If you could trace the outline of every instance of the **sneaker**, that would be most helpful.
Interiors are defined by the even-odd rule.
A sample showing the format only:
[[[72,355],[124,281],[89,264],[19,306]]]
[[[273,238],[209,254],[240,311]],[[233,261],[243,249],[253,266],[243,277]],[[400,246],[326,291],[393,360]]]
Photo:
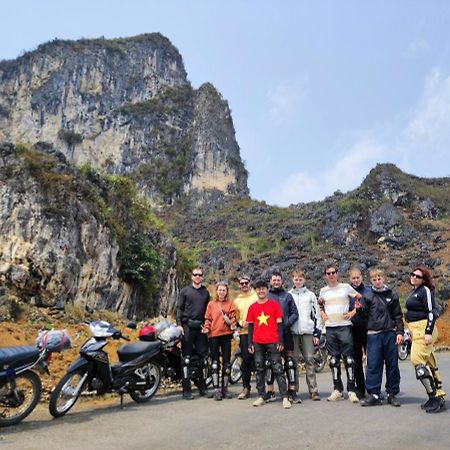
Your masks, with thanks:
[[[364,399],[360,401],[361,406],[365,407],[366,406],[375,406],[380,405],[382,404],[381,400],[379,396],[375,394],[368,394]]]
[[[394,395],[389,394],[387,399],[388,403],[389,404],[395,407],[400,407],[401,405],[401,404],[397,397]]]
[[[295,391],[288,391],[288,398],[291,403],[300,404],[302,403],[301,399]]]
[[[240,394],[239,394],[237,398],[240,400],[248,399],[250,396],[250,390],[246,388],[244,388]]]
[[[194,399],[193,395],[191,391],[184,391],[182,395],[183,399],[188,400],[192,400]]]
[[[327,401],[338,401],[343,399],[343,393],[335,389],[327,399]]]
[[[222,400],[222,393],[220,389],[214,389],[213,397],[215,399],[213,400],[220,401]]]
[[[321,400],[320,395],[316,392],[312,392],[310,395],[312,401],[319,401]]]
[[[232,393],[227,389],[229,388],[222,388],[222,398],[226,399],[230,399],[234,397],[233,396]]]
[[[265,404],[265,400],[264,397],[261,396],[259,397],[253,402],[253,406],[256,407],[257,407],[261,406]]]
[[[351,391],[349,391],[348,394],[348,398],[351,403],[359,403],[359,400],[355,392]]]
[[[265,393],[264,398],[265,402],[272,402],[276,400],[276,397],[274,392],[273,391],[269,391]]]
[[[286,397],[284,397],[282,403],[283,408],[286,409],[290,409],[292,405],[288,398]]]
[[[441,411],[446,409],[445,400],[443,397],[432,397],[431,399],[430,397],[429,405],[425,408],[426,413],[437,413]]]

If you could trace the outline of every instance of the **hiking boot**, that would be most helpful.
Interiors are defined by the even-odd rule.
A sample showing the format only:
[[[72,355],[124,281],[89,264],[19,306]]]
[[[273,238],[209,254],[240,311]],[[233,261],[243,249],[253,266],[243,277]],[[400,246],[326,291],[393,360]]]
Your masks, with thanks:
[[[288,393],[288,398],[291,403],[300,404],[302,403],[301,399],[295,391],[289,390]]]
[[[319,401],[321,400],[320,395],[316,392],[312,392],[310,395],[312,401]]]
[[[240,394],[239,394],[237,398],[240,400],[248,399],[250,396],[250,390],[246,388],[244,388]]]
[[[286,397],[284,397],[282,403],[283,408],[286,409],[290,409],[292,405],[288,398]]]
[[[191,391],[184,391],[182,395],[183,399],[188,400],[192,400],[194,399],[193,395]]]
[[[441,411],[446,409],[445,401],[443,397],[434,397],[430,398],[428,406],[425,409],[426,413],[437,413]]]
[[[274,392],[273,391],[269,391],[265,393],[264,398],[265,402],[272,402],[276,400],[276,397]]]
[[[397,397],[394,395],[389,394],[388,396],[387,403],[395,407],[400,407],[401,405],[401,404]]]
[[[220,389],[214,389],[213,397],[215,399],[213,400],[220,401],[222,400],[222,393]]]
[[[383,405],[379,396],[375,394],[368,394],[364,399],[360,401],[361,406],[365,407],[366,406],[372,406]]]
[[[261,396],[259,397],[253,402],[253,406],[256,407],[257,407],[261,406],[265,404],[265,400],[264,397]]]
[[[348,398],[351,403],[359,403],[359,400],[355,392],[351,391],[349,391],[348,394]]]
[[[222,398],[226,399],[230,399],[234,397],[233,396],[230,391],[229,393],[229,391],[228,388],[224,388],[226,387],[222,388]]]
[[[333,402],[338,401],[343,399],[343,393],[335,389],[327,399],[327,401],[331,401]]]
[[[207,389],[199,389],[199,396],[208,398],[212,398],[214,394]]]

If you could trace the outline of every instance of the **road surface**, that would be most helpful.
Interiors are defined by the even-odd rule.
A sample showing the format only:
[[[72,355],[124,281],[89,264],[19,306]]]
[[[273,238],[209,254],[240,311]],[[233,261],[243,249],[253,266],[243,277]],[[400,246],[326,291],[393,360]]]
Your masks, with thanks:
[[[325,397],[329,395],[332,389],[331,375],[328,371],[317,375],[322,402],[312,402],[305,393],[306,386],[303,374],[300,381],[302,404],[293,406],[291,410],[283,410],[280,400],[257,408],[251,406],[256,394],[253,390],[251,400],[241,401],[236,399],[217,401],[197,397],[192,401],[182,400],[180,393],[155,396],[148,404],[138,405],[126,399],[124,410],[119,409],[119,399],[96,407],[91,404],[76,405],[64,418],[52,419],[46,409],[46,405],[42,405],[18,426],[0,429],[0,450],[53,449],[57,450],[124,449],[216,449],[343,449],[361,448],[366,449],[448,449],[450,445],[450,398],[449,410],[438,414],[427,414],[420,410],[420,404],[425,398],[423,387],[415,378],[413,367],[408,360],[400,363],[401,377],[400,409],[388,405],[366,408],[351,403],[347,400],[334,403],[327,402]],[[438,357],[444,381],[444,389],[450,390],[450,353],[439,353]],[[237,394],[242,386],[233,386],[232,391]]]

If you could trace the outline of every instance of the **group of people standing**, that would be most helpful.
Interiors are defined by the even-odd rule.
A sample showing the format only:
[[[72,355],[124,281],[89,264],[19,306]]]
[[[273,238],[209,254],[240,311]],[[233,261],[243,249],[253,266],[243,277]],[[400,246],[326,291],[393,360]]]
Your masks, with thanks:
[[[192,399],[189,367],[195,352],[205,362],[209,350],[212,360],[213,391],[209,393],[203,376],[197,381],[199,394],[219,400],[232,397],[228,389],[231,366],[231,343],[233,332],[239,331],[242,363],[241,367],[243,388],[237,398],[243,400],[250,398],[252,369],[256,371],[257,397],[252,406],[259,406],[276,399],[273,386],[276,379],[284,408],[291,408],[293,403],[300,403],[298,375],[298,363],[301,355],[305,363],[306,378],[310,399],[320,401],[314,365],[314,351],[322,333],[326,332],[327,349],[333,381],[333,390],[327,400],[332,402],[345,398],[341,370],[342,360],[347,376],[347,397],[350,402],[368,406],[382,405],[381,385],[384,365],[386,370],[387,403],[395,407],[402,406],[397,396],[400,390],[400,374],[396,347],[403,342],[404,319],[398,295],[385,284],[385,275],[381,269],[370,270],[370,287],[364,285],[360,269],[354,268],[349,271],[349,283],[339,283],[337,267],[329,264],[324,270],[326,285],[320,290],[319,298],[305,286],[306,279],[304,271],[297,270],[292,273],[293,287],[289,292],[284,289],[281,271],[273,271],[269,281],[257,279],[252,288],[250,277],[243,275],[239,278],[240,293],[233,302],[229,297],[228,283],[222,281],[217,284],[215,298],[211,300],[209,292],[203,284],[203,270],[199,266],[192,271],[192,284],[182,289],[177,306],[177,324],[183,334],[183,399]],[[424,266],[417,266],[411,273],[410,282],[413,289],[406,302],[405,320],[412,335],[411,361],[415,368],[416,377],[424,386],[429,399],[420,406],[428,413],[440,412],[446,407],[433,346],[437,338],[434,287],[430,271]],[[270,364],[271,379],[266,379],[266,364]],[[364,355],[366,359],[366,367],[364,372]]]

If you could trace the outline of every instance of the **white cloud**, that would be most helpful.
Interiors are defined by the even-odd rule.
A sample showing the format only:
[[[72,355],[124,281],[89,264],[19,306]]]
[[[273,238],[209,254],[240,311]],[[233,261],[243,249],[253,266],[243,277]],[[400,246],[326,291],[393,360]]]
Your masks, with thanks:
[[[422,38],[418,38],[410,42],[406,49],[405,53],[407,57],[411,59],[415,59],[419,57],[423,54],[427,52],[430,48],[429,44],[426,40]]]
[[[439,176],[449,176],[450,138],[450,74],[445,74],[437,68],[433,68],[425,79],[423,92],[409,118],[403,125],[387,134],[376,136],[375,130],[366,134],[372,136],[358,141],[347,150],[337,154],[336,158],[324,161],[323,169],[312,175],[304,170],[290,175],[280,187],[269,192],[267,202],[283,206],[304,202],[320,200],[338,190],[345,192],[359,186],[363,179],[377,163],[392,162],[405,171],[420,176]]]
[[[272,204],[276,204],[280,206],[285,206],[302,202],[307,202],[322,199],[337,190],[346,191],[357,187],[368,173],[378,162],[383,161],[386,155],[386,150],[379,144],[368,139],[358,143],[346,153],[336,157],[336,160],[325,166],[322,171],[318,172],[312,176],[304,171],[296,173],[288,177],[284,183],[277,189],[273,189],[269,194],[268,202]]]
[[[268,91],[267,96],[269,103],[269,113],[270,119],[275,125],[279,126],[294,117],[297,109],[306,95],[308,82],[307,76],[304,76],[302,80],[290,84],[284,83],[279,84]]]

